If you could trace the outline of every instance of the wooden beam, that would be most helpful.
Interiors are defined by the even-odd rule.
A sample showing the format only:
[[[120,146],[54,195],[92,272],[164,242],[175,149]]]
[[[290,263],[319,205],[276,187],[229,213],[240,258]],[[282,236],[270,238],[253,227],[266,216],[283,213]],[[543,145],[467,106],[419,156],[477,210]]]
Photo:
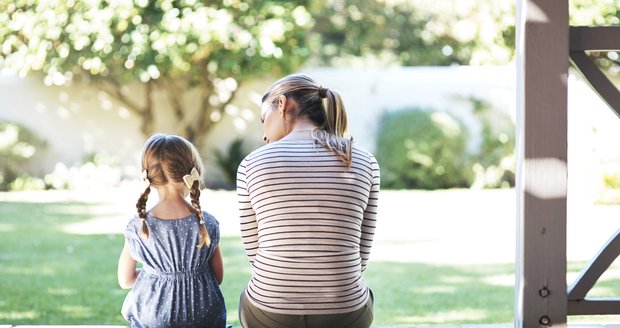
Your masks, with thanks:
[[[570,51],[579,51],[596,50],[603,51],[620,50],[620,26],[574,26],[570,28]]]
[[[603,299],[587,299],[576,301],[568,301],[568,312],[572,315],[604,315],[617,314],[618,310],[620,307],[620,298],[605,298]]]
[[[616,87],[595,64],[583,51],[570,51],[570,58],[574,65],[588,82],[592,88],[607,104],[614,112],[620,118],[620,92]]]
[[[620,300],[609,298],[602,298],[594,300],[585,298],[588,293],[602,275],[611,265],[620,253],[620,228],[606,243],[599,252],[584,269],[569,290],[568,295],[569,306],[568,311],[569,315],[590,314],[617,314],[620,307]],[[607,300],[610,304],[605,304]]]
[[[519,0],[517,5],[517,231],[516,285],[515,290],[515,327],[565,327],[567,320],[566,245],[567,131],[567,86],[569,53],[568,0],[557,1],[537,0]]]

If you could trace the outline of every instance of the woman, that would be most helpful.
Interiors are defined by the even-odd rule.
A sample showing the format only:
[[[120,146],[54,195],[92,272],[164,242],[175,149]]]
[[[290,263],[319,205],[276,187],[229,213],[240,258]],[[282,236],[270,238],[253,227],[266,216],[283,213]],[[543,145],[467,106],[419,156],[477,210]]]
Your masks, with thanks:
[[[239,315],[241,323],[245,328],[266,327],[369,327],[373,319],[373,297],[362,276],[368,261],[375,228],[379,187],[379,166],[372,155],[352,144],[352,139],[343,138],[348,121],[341,96],[335,91],[322,87],[306,75],[294,74],[283,78],[273,84],[262,98],[261,117],[266,145],[249,154],[238,167],[237,185],[240,207],[242,240],[252,268],[252,278],[240,298]]]

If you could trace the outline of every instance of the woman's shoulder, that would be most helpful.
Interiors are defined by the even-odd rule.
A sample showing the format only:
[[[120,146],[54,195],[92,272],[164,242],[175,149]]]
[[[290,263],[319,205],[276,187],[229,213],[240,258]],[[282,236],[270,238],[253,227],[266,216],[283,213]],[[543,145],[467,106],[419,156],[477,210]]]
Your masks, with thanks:
[[[362,147],[356,144],[352,144],[352,152],[354,157],[356,156],[368,160],[372,162],[376,162],[376,160],[373,154]]]
[[[257,160],[266,156],[269,156],[275,152],[277,152],[285,150],[290,149],[290,145],[285,142],[276,141],[268,144],[263,145],[260,147],[252,151],[244,158],[244,162],[251,162]]]

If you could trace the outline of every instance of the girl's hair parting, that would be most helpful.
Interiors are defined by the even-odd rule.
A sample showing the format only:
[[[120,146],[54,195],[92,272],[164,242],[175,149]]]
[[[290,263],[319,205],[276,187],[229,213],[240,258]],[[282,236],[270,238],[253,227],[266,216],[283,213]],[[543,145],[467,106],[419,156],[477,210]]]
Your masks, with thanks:
[[[305,116],[311,120],[318,128],[313,133],[313,137],[316,142],[325,146],[336,153],[349,168],[351,164],[352,138],[344,138],[347,127],[347,117],[345,107],[340,94],[336,91],[328,88],[324,88],[307,75],[301,74],[293,74],[282,78],[270,86],[262,98],[262,102],[269,102],[275,104],[279,96],[290,97],[296,101],[298,105],[297,112],[292,115]]]
[[[200,189],[203,183],[203,178],[204,166],[197,150],[190,142],[183,138],[175,135],[155,134],[148,138],[144,146],[142,153],[142,170],[146,172],[146,178],[149,182],[149,184],[139,198],[136,204],[137,212],[142,224],[140,235],[148,239],[149,235],[149,231],[147,223],[146,206],[151,186],[162,186],[170,182],[184,183],[183,177],[190,174],[193,168],[196,168],[201,178],[194,181],[190,189],[190,193],[191,203],[198,218],[200,225],[200,240],[197,247],[209,246],[211,241],[204,223],[203,213],[199,201],[200,193]]]

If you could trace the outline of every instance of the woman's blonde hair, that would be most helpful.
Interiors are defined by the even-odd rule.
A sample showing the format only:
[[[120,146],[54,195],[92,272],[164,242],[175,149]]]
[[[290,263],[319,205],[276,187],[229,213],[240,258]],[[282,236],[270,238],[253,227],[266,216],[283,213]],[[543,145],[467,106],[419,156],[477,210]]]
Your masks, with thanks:
[[[147,139],[142,152],[142,169],[146,174],[145,178],[149,180],[149,185],[144,191],[139,198],[136,205],[138,214],[142,222],[141,236],[148,239],[149,235],[146,212],[146,205],[151,186],[163,186],[170,182],[180,183],[184,182],[183,177],[190,174],[193,168],[196,168],[201,178],[198,180],[194,181],[190,189],[190,196],[192,205],[200,223],[200,239],[198,247],[208,246],[211,242],[204,223],[204,219],[199,200],[204,169],[202,161],[195,147],[187,140],[179,136],[173,135],[156,134]]]
[[[284,95],[285,97],[294,99],[298,106],[296,112],[292,112],[293,120],[300,116],[304,116],[311,120],[319,129],[313,130],[313,137],[316,142],[325,146],[335,152],[349,168],[351,164],[352,138],[344,138],[347,127],[347,117],[345,107],[340,94],[336,91],[328,88],[324,88],[307,75],[301,74],[293,74],[282,78],[271,85],[262,97],[262,102],[268,102],[275,104],[279,96]]]

